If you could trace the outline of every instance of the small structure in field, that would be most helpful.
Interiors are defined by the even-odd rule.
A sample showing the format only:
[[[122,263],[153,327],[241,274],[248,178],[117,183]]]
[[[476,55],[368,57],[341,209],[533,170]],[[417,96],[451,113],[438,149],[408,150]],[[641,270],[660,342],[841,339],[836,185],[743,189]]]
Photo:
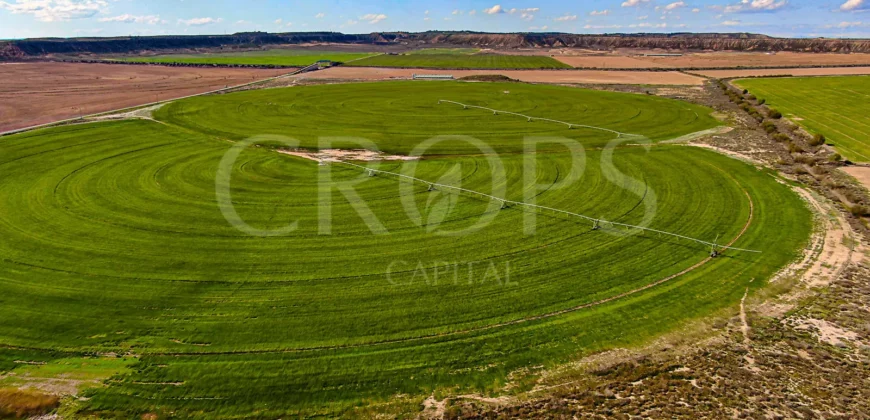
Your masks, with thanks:
[[[454,79],[453,75],[443,74],[429,74],[431,75],[423,74],[413,74],[412,77],[415,80],[452,80]]]

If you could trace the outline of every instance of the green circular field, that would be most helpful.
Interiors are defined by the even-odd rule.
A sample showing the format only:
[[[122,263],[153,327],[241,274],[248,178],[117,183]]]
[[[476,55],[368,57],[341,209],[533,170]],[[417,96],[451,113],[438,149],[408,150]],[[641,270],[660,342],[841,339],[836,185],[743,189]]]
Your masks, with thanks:
[[[157,111],[157,120],[88,124],[33,132],[0,139],[0,317],[0,345],[81,355],[96,352],[140,355],[140,362],[105,388],[90,392],[85,410],[134,414],[162,410],[207,417],[205,413],[244,417],[341,412],[356,403],[387,399],[396,394],[424,395],[438,388],[485,392],[499,389],[509,373],[530,364],[552,366],[591,351],[637,343],[738,302],[746,287],[754,288],[796,256],[809,233],[811,217],[796,195],[766,172],[708,151],[682,146],[636,147],[632,137],[613,144],[615,136],[604,131],[577,129],[436,102],[443,99],[617,130],[663,140],[716,126],[707,108],[645,96],[515,84],[476,84],[447,82],[333,85],[254,91],[178,101]],[[365,138],[385,152],[406,153],[433,135],[471,135],[500,153],[496,160],[459,141],[447,141],[430,148],[420,162],[379,162],[371,167],[398,173],[415,164],[415,177],[488,193],[504,189],[506,200],[525,201],[622,223],[639,225],[763,252],[729,253],[709,260],[710,247],[677,238],[628,232],[614,226],[592,231],[590,222],[568,215],[510,207],[467,194],[434,191],[387,176],[367,177],[361,169],[281,155],[268,147],[247,147],[229,168],[233,206],[239,217],[253,229],[270,230],[296,223],[296,229],[279,236],[253,236],[233,227],[219,207],[215,183],[222,160],[235,141],[263,134],[292,136],[304,147],[318,147],[329,135],[332,148],[360,147],[347,137]],[[585,145],[585,167],[579,180],[567,180],[576,163],[562,147],[544,143],[533,157],[521,153],[525,136],[562,136]],[[481,220],[488,220],[481,229],[467,230]],[[505,179],[491,176],[501,166]]]

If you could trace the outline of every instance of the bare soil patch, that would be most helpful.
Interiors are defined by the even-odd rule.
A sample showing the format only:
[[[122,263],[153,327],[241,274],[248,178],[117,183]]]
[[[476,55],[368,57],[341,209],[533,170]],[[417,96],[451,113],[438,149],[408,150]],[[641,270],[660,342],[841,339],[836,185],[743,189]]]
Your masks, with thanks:
[[[415,74],[424,74],[428,75],[439,74],[452,75],[457,78],[471,76],[499,74],[514,79],[526,82],[541,83],[577,84],[585,83],[592,84],[636,84],[663,85],[703,85],[703,78],[677,72],[600,71],[588,70],[454,70],[419,69],[369,68],[336,67],[325,70],[301,74],[293,77],[298,80],[394,80],[409,79]]]
[[[778,69],[767,69],[745,70],[736,69],[732,70],[717,70],[697,71],[696,73],[708,77],[721,78],[744,77],[777,76],[818,76],[841,75],[861,75],[870,74],[870,66],[866,67],[812,68]]]
[[[870,192],[870,167],[860,166],[848,166],[840,168],[840,169],[847,174],[853,177],[863,186]]]
[[[317,151],[301,150],[276,150],[280,153],[303,158],[319,162],[333,162],[346,160],[357,161],[369,161],[386,160],[390,161],[401,160],[416,160],[419,158],[414,156],[394,155],[388,155],[364,149],[356,150],[327,149]]]
[[[23,63],[16,65],[0,66],[0,128],[1,132],[102,112],[201,93],[251,82],[262,79],[292,72],[292,69],[264,69],[200,68],[71,63]]]

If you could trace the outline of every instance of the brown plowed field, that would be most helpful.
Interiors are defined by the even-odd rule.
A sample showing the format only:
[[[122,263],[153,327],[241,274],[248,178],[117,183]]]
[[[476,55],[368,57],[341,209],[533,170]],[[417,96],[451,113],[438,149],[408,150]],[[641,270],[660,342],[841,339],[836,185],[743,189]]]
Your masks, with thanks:
[[[415,69],[373,68],[334,67],[330,69],[301,74],[293,77],[300,79],[370,80],[409,79],[414,74],[449,74],[457,78],[474,75],[503,75],[520,81],[538,83],[591,84],[640,84],[663,85],[702,85],[704,79],[679,72],[604,71],[580,70],[449,70]]]
[[[207,68],[65,63],[6,63],[0,66],[0,132],[72,118],[82,114],[92,114],[154,102],[158,99],[162,100],[181,97],[246,83],[290,72],[294,69],[277,69],[273,70],[257,69]]]
[[[865,75],[870,74],[870,67],[843,67],[839,68],[817,68],[795,69],[769,69],[747,70],[734,69],[732,70],[721,70],[699,71],[695,73],[714,78],[747,77],[772,76],[816,76],[839,75]]]
[[[680,57],[635,57],[641,60],[646,61],[658,66],[686,68],[695,67],[743,67],[798,66],[825,65],[843,65],[870,64],[870,54],[857,53],[853,54],[821,53],[800,53],[782,52],[774,54],[762,53],[716,52],[714,53],[697,53],[687,54]]]

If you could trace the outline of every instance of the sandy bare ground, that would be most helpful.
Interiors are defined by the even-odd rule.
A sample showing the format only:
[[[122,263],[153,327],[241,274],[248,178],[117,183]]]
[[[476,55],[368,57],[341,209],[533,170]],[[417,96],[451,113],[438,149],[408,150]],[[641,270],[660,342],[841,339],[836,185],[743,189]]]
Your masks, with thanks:
[[[405,161],[419,159],[415,156],[389,155],[363,149],[353,150],[331,149],[324,149],[319,151],[299,150],[277,150],[278,153],[294,156],[320,162],[335,162],[347,160],[354,161],[374,161],[383,160],[392,161],[401,160]]]
[[[525,82],[572,84],[576,83],[599,84],[640,84],[663,85],[703,85],[703,78],[676,72],[599,71],[585,70],[452,70],[418,69],[370,68],[335,67],[329,69],[292,76],[300,80],[308,79],[319,80],[333,79],[338,80],[376,80],[409,79],[415,74],[445,74],[452,75],[457,78],[474,75],[490,75],[497,74],[502,75]]]
[[[840,169],[857,180],[859,181],[859,183],[867,189],[870,190],[870,167],[858,166],[847,166]]]
[[[742,77],[773,76],[785,75],[794,76],[816,76],[839,75],[866,75],[870,74],[870,66],[866,67],[850,67],[828,68],[794,69],[770,69],[748,70],[713,70],[692,72],[709,77],[719,78]]]
[[[24,63],[0,66],[0,132],[102,112],[201,93],[288,73],[294,69],[273,69],[198,68],[72,63]]]
[[[802,189],[795,190],[806,200],[821,219],[821,223],[824,230],[824,237],[818,257],[812,263],[805,272],[802,278],[804,283],[812,287],[826,286],[842,273],[843,269],[850,263],[862,260],[864,250],[849,224],[841,214],[832,209],[831,205],[814,196],[806,190]]]

